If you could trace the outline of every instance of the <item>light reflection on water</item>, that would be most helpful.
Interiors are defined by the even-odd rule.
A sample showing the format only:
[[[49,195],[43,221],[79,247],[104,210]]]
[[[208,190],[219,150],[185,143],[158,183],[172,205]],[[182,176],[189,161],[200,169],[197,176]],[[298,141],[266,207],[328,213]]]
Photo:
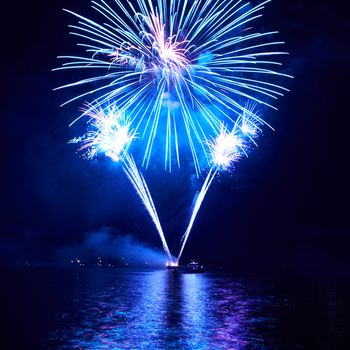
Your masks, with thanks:
[[[136,272],[82,271],[77,275],[75,297],[71,309],[61,317],[58,330],[51,333],[48,348],[55,349],[185,349],[269,349],[266,339],[274,327],[274,320],[270,311],[276,304],[273,298],[256,291],[256,287],[252,288],[228,278],[207,274],[200,275],[184,274],[176,274],[166,271]]]

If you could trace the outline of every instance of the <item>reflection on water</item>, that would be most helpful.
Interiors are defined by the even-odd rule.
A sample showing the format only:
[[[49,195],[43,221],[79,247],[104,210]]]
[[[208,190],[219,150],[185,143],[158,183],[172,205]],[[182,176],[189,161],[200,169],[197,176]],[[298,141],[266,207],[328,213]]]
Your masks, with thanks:
[[[278,307],[278,302],[266,292],[257,290],[257,286],[247,286],[228,278],[207,274],[202,275],[178,274],[166,271],[138,272],[84,271],[77,275],[75,295],[71,308],[62,316],[57,330],[51,333],[48,348],[55,349],[225,349],[277,349],[278,347],[269,347],[268,339],[273,339],[274,325],[273,308]]]
[[[230,275],[210,274],[198,275],[174,274],[168,271],[156,271],[140,272],[125,270],[79,270],[36,267],[32,268],[0,269],[0,294],[1,350],[42,350],[79,349],[83,350],[116,349],[159,349],[258,350],[341,350],[350,349],[350,335],[348,331],[350,322],[350,284],[347,280],[303,278],[299,275],[279,276],[258,279],[234,278]]]

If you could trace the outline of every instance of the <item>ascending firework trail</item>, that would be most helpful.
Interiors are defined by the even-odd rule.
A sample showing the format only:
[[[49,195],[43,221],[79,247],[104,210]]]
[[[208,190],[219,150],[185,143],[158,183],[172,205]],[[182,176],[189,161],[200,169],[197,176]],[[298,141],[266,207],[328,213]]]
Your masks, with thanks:
[[[284,42],[270,39],[278,35],[276,31],[259,32],[255,26],[269,0],[253,5],[248,2],[233,0],[92,0],[91,4],[96,16],[90,19],[71,11],[65,10],[77,19],[76,24],[69,26],[72,34],[79,39],[78,45],[82,54],[58,57],[63,60],[62,66],[54,70],[78,70],[86,77],[62,86],[56,89],[70,88],[76,92],[64,105],[81,100],[87,103],[85,109],[70,125],[87,118],[88,129],[82,136],[71,141],[80,144],[79,149],[86,158],[90,159],[102,154],[121,164],[127,176],[143,202],[154,222],[169,260],[176,263],[181,257],[198,212],[212,182],[218,172],[233,169],[233,164],[248,153],[251,146],[255,144],[264,126],[271,127],[261,116],[260,112],[266,107],[275,108],[272,102],[289,90],[278,84],[282,78],[291,77],[281,71],[281,64],[274,57],[288,54],[278,49]],[[151,161],[161,163],[152,156],[160,151],[164,158],[163,168],[171,172],[173,167],[185,162],[192,166],[198,178],[203,171],[210,169],[201,191],[197,195],[188,227],[183,237],[180,253],[177,260],[173,261],[148,187],[138,167],[142,165],[147,170]]]

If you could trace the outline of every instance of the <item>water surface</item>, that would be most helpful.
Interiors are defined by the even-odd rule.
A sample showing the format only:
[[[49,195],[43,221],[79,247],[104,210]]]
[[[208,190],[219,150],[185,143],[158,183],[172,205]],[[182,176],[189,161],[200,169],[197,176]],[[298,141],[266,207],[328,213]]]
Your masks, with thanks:
[[[235,278],[228,275],[209,273],[197,275],[187,274],[175,274],[166,270],[146,271],[114,270],[88,270],[25,269],[7,275],[7,299],[5,311],[7,325],[6,336],[15,349],[26,344],[25,349],[87,349],[91,350],[110,349],[288,349],[346,349],[347,333],[345,310],[349,303],[346,296],[347,288],[339,288],[327,283],[313,283],[297,281],[275,281]]]

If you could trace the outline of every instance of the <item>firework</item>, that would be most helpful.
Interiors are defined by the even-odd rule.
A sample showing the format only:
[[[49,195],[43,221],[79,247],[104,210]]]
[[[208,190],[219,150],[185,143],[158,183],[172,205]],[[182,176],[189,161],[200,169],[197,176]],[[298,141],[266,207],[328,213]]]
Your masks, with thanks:
[[[195,200],[189,224],[185,233],[182,238],[182,243],[181,247],[180,252],[177,259],[178,264],[181,258],[188,239],[192,229],[194,223],[200,208],[204,200],[208,190],[215,177],[217,171],[210,169],[210,170],[202,187],[201,191],[196,195]]]
[[[169,249],[158,215],[151,195],[145,180],[144,178],[138,169],[135,162],[131,156],[126,153],[122,157],[123,163],[123,169],[129,179],[133,185],[137,193],[144,204],[155,225],[161,239],[163,247],[169,261],[169,263],[173,263],[173,259]]]
[[[64,85],[56,89],[72,88],[80,91],[62,105],[81,100],[88,101],[88,105],[72,125],[82,118],[88,117],[88,132],[70,142],[80,144],[79,149],[86,158],[90,159],[102,154],[122,164],[123,169],[150,214],[160,236],[170,264],[177,263],[173,261],[148,187],[138,167],[138,162],[147,169],[155,152],[163,152],[165,169],[171,171],[174,163],[188,162],[187,152],[191,155],[193,166],[198,178],[201,172],[210,169],[202,188],[196,196],[188,227],[184,235],[178,260],[182,255],[199,210],[217,173],[232,169],[235,162],[248,154],[250,145],[255,144],[264,126],[271,127],[257,111],[263,107],[275,108],[273,102],[289,90],[280,85],[281,78],[292,77],[281,71],[281,64],[275,57],[288,54],[278,48],[285,42],[272,39],[279,33],[275,31],[260,32],[255,27],[255,23],[262,15],[262,11],[271,0],[266,0],[255,6],[241,0],[92,0],[92,7],[97,17],[93,20],[68,10],[77,20],[70,33],[79,39],[78,45],[84,53],[60,57],[62,66],[54,70],[77,70],[85,74],[85,78]],[[142,154],[141,160],[134,160],[132,154]]]
[[[120,113],[115,106],[110,106],[105,109],[88,108],[88,114],[90,118],[88,130],[83,136],[71,140],[70,143],[76,143],[81,144],[77,152],[81,152],[86,159],[91,159],[101,154],[112,159],[113,161],[122,163],[123,170],[132,184],[152,219],[155,225],[162,242],[164,250],[170,262],[172,262],[172,257],[168,247],[162,227],[151,195],[143,176],[138,169],[133,158],[127,152],[129,145],[136,137],[134,132],[130,130],[130,121],[124,114]]]
[[[254,22],[262,16],[261,12],[270,0],[253,7],[247,2],[227,0],[216,1],[206,0],[190,1],[186,0],[120,1],[96,0],[91,3],[99,19],[92,20],[70,11],[78,20],[78,24],[70,26],[72,34],[82,40],[77,44],[85,50],[83,55],[73,56],[60,56],[65,62],[59,69],[67,70],[76,69],[86,72],[86,78],[60,87],[61,88],[84,86],[87,92],[78,95],[66,102],[82,99],[91,99],[90,103],[96,108],[113,101],[124,114],[127,110],[132,116],[132,124],[136,132],[140,134],[144,153],[143,165],[148,166],[157,139],[165,139],[163,151],[166,167],[170,169],[172,157],[180,166],[179,139],[184,139],[191,153],[197,175],[203,167],[201,160],[206,158],[206,139],[220,135],[222,124],[233,127],[244,112],[246,100],[272,107],[271,101],[283,95],[287,89],[271,81],[275,78],[289,76],[276,70],[281,64],[272,58],[286,53],[273,48],[282,45],[282,41],[270,41],[277,32],[259,32],[254,29]],[[252,112],[248,118],[254,123],[267,124]]]
[[[83,156],[88,159],[92,159],[101,153],[109,157],[115,161],[119,161],[123,151],[127,151],[130,144],[135,138],[135,134],[131,129],[131,124],[129,119],[114,106],[110,105],[105,109],[88,106],[84,109],[89,117],[88,130],[83,136],[71,140],[70,143],[75,143],[80,144],[78,151],[83,153]]]
[[[227,131],[225,127],[222,127],[222,131],[216,138],[214,141],[208,143],[212,159],[212,163],[216,166],[220,168],[226,169],[231,166],[232,162],[238,161],[241,155],[240,152],[243,148],[243,140],[236,134],[237,128],[235,128],[230,132]]]
[[[217,173],[231,169],[234,163],[238,161],[243,155],[247,155],[246,148],[250,139],[254,136],[257,137],[257,125],[249,122],[246,118],[254,108],[254,106],[247,106],[246,111],[241,117],[241,123],[240,127],[236,126],[230,133],[223,125],[220,134],[213,140],[207,142],[211,159],[212,166],[205,180],[200,192],[196,195],[189,223],[184,235],[183,234],[181,248],[177,260],[179,262],[181,258],[199,211],[203,203],[207,193]],[[249,126],[249,129],[244,127],[245,125]],[[248,141],[244,139],[248,137]]]

